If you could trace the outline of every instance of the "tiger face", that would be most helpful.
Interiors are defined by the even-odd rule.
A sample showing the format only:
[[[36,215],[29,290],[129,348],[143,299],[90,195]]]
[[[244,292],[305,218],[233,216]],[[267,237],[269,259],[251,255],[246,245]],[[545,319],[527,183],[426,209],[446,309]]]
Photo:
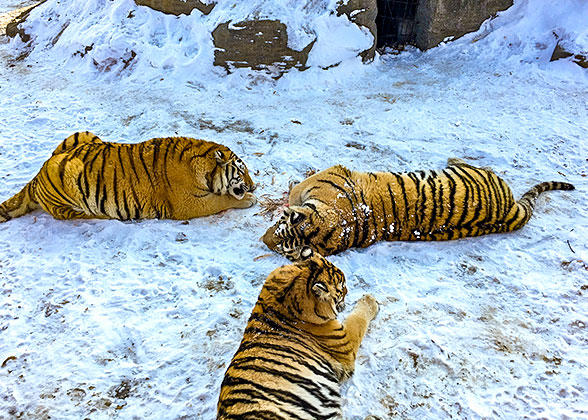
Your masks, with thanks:
[[[228,157],[221,151],[216,151],[216,159],[221,169],[220,176],[218,182],[220,184],[218,189],[220,194],[227,193],[239,200],[243,199],[247,192],[251,192],[255,190],[255,185],[250,176],[248,169],[245,164],[241,159],[231,152],[230,152]]]
[[[344,310],[344,300],[347,293],[346,280],[343,273],[336,267],[321,256],[317,255],[315,258],[320,258],[325,267],[315,279],[312,275],[307,281],[312,294],[311,304],[307,311],[306,317],[309,318],[309,313],[313,318],[316,314],[321,321],[326,319],[331,320],[337,318],[338,313]]]
[[[338,314],[344,309],[344,300],[347,293],[346,280],[343,272],[319,254],[314,254],[306,248],[309,256],[293,265],[289,265],[278,268],[269,276],[272,280],[267,285],[267,289],[264,293],[266,304],[275,300],[283,302],[278,306],[284,307],[284,316],[294,317],[293,321],[302,321],[314,324],[321,324],[337,318]],[[277,303],[272,303],[271,307],[278,307]]]
[[[318,229],[313,221],[315,213],[312,209],[304,206],[292,206],[285,209],[280,219],[271,227],[266,232],[262,238],[263,242],[272,250],[281,254],[293,261],[297,261],[303,259],[316,252],[321,253],[311,242],[309,238],[316,236]]]

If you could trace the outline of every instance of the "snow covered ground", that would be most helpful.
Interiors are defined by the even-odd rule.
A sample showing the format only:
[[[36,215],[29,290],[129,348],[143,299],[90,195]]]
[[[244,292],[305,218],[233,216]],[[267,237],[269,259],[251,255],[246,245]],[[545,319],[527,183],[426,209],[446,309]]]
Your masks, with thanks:
[[[134,66],[102,73],[90,62],[68,50],[75,35],[66,33],[54,46],[44,37],[27,59],[16,60],[23,45],[0,37],[0,201],[11,197],[32,178],[60,141],[77,130],[90,130],[108,141],[134,142],[175,134],[203,138],[226,144],[246,162],[259,185],[257,196],[282,197],[291,179],[302,179],[307,169],[323,169],[338,162],[354,169],[404,171],[443,167],[448,157],[461,157],[477,165],[493,167],[511,186],[517,198],[538,181],[563,180],[575,184],[577,190],[542,194],[529,225],[515,233],[436,243],[382,243],[329,258],[346,273],[349,290],[347,312],[365,292],[376,295],[381,308],[362,345],[353,378],[342,388],[346,418],[356,420],[373,413],[387,419],[582,419],[588,418],[588,110],[588,75],[569,60],[548,63],[557,35],[588,51],[587,2],[562,0],[555,12],[549,0],[517,0],[514,7],[483,26],[479,32],[425,53],[414,51],[384,55],[367,67],[352,59],[333,69],[290,73],[278,80],[243,70],[229,76],[211,66],[207,50],[196,65],[183,54],[157,62],[138,57]],[[220,384],[266,275],[288,261],[277,255],[254,259],[269,252],[258,238],[272,222],[258,207],[187,221],[57,221],[41,211],[0,225],[0,419],[213,419]],[[177,33],[193,34],[189,18],[161,17],[126,0],[107,1],[85,1],[100,24],[99,33],[119,30],[119,17],[133,10],[147,34],[157,32],[161,51],[175,51]],[[50,0],[45,11],[56,18],[46,31],[60,31],[58,10]]]

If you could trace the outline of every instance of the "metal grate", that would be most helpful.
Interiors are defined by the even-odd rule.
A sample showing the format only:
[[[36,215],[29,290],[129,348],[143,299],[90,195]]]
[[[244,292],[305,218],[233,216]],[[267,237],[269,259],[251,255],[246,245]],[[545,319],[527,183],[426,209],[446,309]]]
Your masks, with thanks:
[[[390,46],[398,46],[413,43],[415,40],[415,22],[418,0],[377,0],[378,10],[376,21],[378,33],[377,46],[379,48]]]

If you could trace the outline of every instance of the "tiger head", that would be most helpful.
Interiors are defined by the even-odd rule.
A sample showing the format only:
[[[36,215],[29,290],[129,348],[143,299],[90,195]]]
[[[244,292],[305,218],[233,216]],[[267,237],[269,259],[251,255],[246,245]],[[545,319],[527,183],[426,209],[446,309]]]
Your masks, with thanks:
[[[279,220],[265,232],[262,238],[263,241],[270,249],[283,255],[292,261],[296,261],[306,258],[313,253],[319,252],[314,245],[310,242],[309,238],[315,236],[318,230],[319,223],[314,223],[314,218],[316,214],[311,208],[304,206],[292,206],[285,209],[283,214]]]
[[[212,189],[216,194],[223,195],[228,193],[236,199],[241,201],[247,192],[251,192],[255,190],[255,185],[250,176],[248,169],[242,160],[230,151],[216,150],[215,155],[217,163],[217,168],[216,175],[213,179]]]
[[[306,259],[290,265],[283,266],[273,271],[268,277],[260,294],[260,298],[265,307],[279,312],[286,317],[295,321],[302,321],[314,324],[322,324],[337,318],[338,313],[344,309],[344,300],[347,293],[346,280],[343,272],[319,254],[312,254]]]

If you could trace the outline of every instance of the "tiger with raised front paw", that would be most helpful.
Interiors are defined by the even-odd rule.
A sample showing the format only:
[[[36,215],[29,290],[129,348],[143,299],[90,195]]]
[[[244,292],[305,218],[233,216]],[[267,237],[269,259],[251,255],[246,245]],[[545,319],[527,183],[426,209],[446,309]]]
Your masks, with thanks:
[[[242,341],[227,370],[220,391],[217,420],[228,420],[232,419],[279,420],[295,419],[304,420],[329,419],[342,419],[340,389],[340,383],[352,375],[358,350],[370,322],[378,313],[378,304],[371,295],[363,296],[343,324],[336,319],[342,307],[347,290],[344,274],[336,267],[320,255],[313,255],[309,249],[305,254],[307,259],[275,269],[266,280],[245,330]]]

